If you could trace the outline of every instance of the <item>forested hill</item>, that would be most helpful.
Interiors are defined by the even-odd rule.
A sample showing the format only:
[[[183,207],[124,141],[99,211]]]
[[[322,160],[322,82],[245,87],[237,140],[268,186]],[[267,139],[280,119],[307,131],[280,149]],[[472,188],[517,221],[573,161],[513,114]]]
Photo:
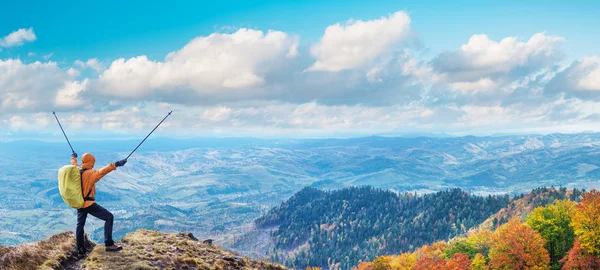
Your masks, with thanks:
[[[523,220],[537,207],[549,205],[553,203],[557,200],[568,200],[578,202],[585,192],[585,189],[578,189],[568,190],[563,187],[557,189],[552,187],[548,188],[544,187],[540,187],[532,190],[531,192],[513,197],[508,206],[500,210],[496,213],[492,215],[478,226],[471,230],[478,230],[482,229],[489,230],[493,230],[506,223],[512,218],[518,218]]]
[[[592,269],[600,269],[600,192],[593,190],[589,191],[546,188],[539,188],[511,202],[510,206],[499,213],[502,217],[509,217],[509,221],[490,230],[486,228],[473,230],[464,236],[454,238],[447,242],[441,241],[418,248],[412,252],[391,254],[377,257],[373,262],[362,262],[357,266],[358,270],[429,269],[555,269],[575,270]],[[538,205],[530,211],[532,205]]]
[[[354,187],[326,192],[311,188],[304,189],[256,221],[257,227],[262,228],[277,226],[271,237],[275,244],[273,249],[269,251],[270,259],[284,263],[288,266],[298,269],[310,266],[332,267],[336,265],[342,269],[349,269],[360,261],[371,260],[381,254],[397,254],[442,239],[447,239],[466,232],[509,203],[509,196],[475,196],[458,189],[454,189],[418,196],[410,193],[400,194],[368,187]]]

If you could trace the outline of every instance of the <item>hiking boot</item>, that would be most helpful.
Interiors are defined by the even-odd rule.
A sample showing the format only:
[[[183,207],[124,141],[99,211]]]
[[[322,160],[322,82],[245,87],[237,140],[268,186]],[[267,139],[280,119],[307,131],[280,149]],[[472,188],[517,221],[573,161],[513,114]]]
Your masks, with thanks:
[[[117,252],[123,249],[123,247],[122,246],[118,246],[113,244],[112,246],[106,246],[105,249],[106,252]]]
[[[77,252],[77,254],[75,256],[76,259],[79,260],[83,259],[85,258],[87,254],[84,252]]]

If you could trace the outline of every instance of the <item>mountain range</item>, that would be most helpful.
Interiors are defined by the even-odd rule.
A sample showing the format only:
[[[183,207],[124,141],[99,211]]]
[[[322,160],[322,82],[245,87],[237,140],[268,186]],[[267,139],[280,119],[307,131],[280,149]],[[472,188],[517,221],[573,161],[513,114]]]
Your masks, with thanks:
[[[519,136],[418,138],[374,137],[343,139],[286,139],[276,140],[231,138],[227,139],[157,139],[147,141],[130,160],[128,164],[99,182],[97,200],[116,215],[115,234],[117,238],[141,228],[169,231],[189,231],[200,237],[211,237],[226,247],[233,245],[240,236],[255,230],[254,220],[307,186],[325,190],[367,185],[397,192],[429,193],[457,187],[475,194],[519,194],[540,186],[556,186],[586,188],[598,187],[600,171],[600,133],[524,135]],[[64,205],[58,193],[56,179],[57,169],[69,162],[70,150],[65,143],[33,141],[0,142],[0,215],[0,244],[13,245],[40,240],[49,235],[73,229],[75,222],[75,211]],[[131,140],[72,141],[79,154],[90,152],[96,155],[98,167],[125,157],[138,142]],[[90,220],[86,228],[93,241],[101,240],[101,222]]]

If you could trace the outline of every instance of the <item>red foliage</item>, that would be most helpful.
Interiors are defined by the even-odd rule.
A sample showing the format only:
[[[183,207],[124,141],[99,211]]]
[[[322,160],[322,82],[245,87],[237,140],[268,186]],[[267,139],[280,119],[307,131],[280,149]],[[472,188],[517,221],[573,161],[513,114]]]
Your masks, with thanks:
[[[414,267],[411,269],[416,270],[420,270],[439,269],[444,269],[445,267],[445,261],[442,259],[438,257],[425,257],[420,260],[418,260]]]
[[[469,256],[463,253],[457,253],[450,259],[446,261],[445,270],[466,270],[471,269],[471,261],[469,258]]]
[[[531,228],[523,224],[518,219],[514,219],[502,226],[497,230],[492,238],[492,244],[489,256],[490,258],[489,267],[496,269],[547,269],[550,259],[549,255],[544,247],[545,243],[542,237]]]
[[[579,240],[580,239],[576,239],[573,247],[561,261],[560,261],[563,265],[563,269],[568,270],[589,270],[600,269],[600,258],[596,256],[588,254],[585,254],[581,248],[581,244]]]
[[[445,260],[441,258],[436,256],[432,257],[424,257],[417,262],[412,269],[415,270],[426,270],[430,269],[447,270],[467,270],[471,269],[471,261],[467,255],[462,253],[456,253],[452,258]]]

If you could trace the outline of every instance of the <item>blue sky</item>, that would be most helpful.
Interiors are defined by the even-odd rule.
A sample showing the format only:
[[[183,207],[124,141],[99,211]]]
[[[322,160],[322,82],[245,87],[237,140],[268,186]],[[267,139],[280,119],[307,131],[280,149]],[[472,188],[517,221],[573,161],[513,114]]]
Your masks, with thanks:
[[[600,47],[600,17],[596,14],[600,7],[597,1],[472,1],[352,1],[178,1],[172,4],[161,1],[13,1],[4,3],[0,17],[0,69],[10,76],[0,77],[0,99],[0,123],[7,138],[33,134],[52,124],[45,113],[54,109],[73,118],[65,124],[81,134],[88,134],[90,125],[101,134],[128,134],[147,129],[145,118],[159,117],[165,109],[174,109],[181,117],[172,125],[176,135],[187,136],[194,134],[225,136],[352,136],[412,132],[429,133],[484,134],[507,132],[573,132],[594,129],[600,112],[596,109]],[[347,50],[359,50],[357,56]]]
[[[165,54],[182,46],[196,36],[205,35],[228,28],[248,27],[263,30],[281,30],[302,36],[302,42],[308,43],[318,40],[326,26],[353,18],[366,20],[378,18],[399,10],[406,10],[413,20],[413,27],[425,45],[433,53],[458,47],[473,34],[484,33],[495,39],[511,36],[528,37],[541,31],[564,37],[568,40],[569,56],[573,58],[600,54],[600,27],[600,17],[596,15],[600,7],[600,3],[596,1],[578,1],[576,5],[565,1],[374,1],[368,2],[354,0],[340,1],[179,1],[175,4],[167,4],[163,1],[61,1],[59,6],[55,1],[24,1],[9,1],[0,13],[0,33],[9,33],[15,29],[34,27],[39,40],[22,48],[5,51],[2,56],[26,55],[30,51],[53,52],[58,61],[72,61],[91,58],[110,59],[146,54],[153,59],[162,59]]]

